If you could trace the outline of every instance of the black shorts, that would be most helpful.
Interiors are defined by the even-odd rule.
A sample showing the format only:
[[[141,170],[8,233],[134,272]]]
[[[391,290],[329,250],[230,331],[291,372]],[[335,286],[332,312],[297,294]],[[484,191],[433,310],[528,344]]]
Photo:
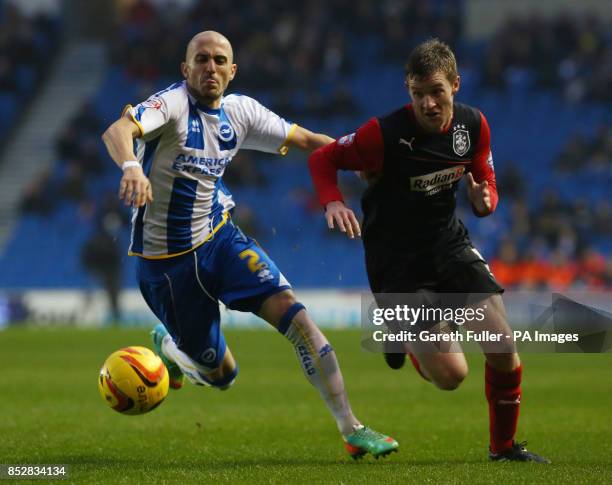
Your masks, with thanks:
[[[437,293],[469,293],[496,294],[505,292],[503,287],[497,282],[484,259],[476,249],[471,246],[467,246],[450,252],[438,251],[434,254],[427,251],[413,252],[404,252],[378,246],[365,246],[366,268],[372,293],[412,293],[425,290]]]
[[[366,248],[366,266],[371,289],[377,306],[381,308],[411,307],[416,309],[420,308],[455,309],[470,307],[494,294],[504,293],[503,287],[496,281],[487,264],[478,251],[470,245],[458,248],[454,251],[430,253],[428,251],[407,253],[395,251],[391,249]],[[443,319],[421,319],[409,325],[401,322],[391,321],[385,323],[391,331],[405,330],[418,331],[427,329],[439,323]],[[404,352],[402,344],[386,344],[385,352]],[[455,329],[458,322],[453,319],[442,318]]]

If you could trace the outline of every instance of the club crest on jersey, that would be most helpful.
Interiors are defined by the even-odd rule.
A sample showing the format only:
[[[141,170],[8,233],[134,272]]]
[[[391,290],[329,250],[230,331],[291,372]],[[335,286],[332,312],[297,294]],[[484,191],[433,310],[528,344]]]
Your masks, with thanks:
[[[464,124],[460,124],[453,127],[453,137],[452,141],[453,147],[454,152],[459,156],[465,155],[468,151],[470,147],[470,140],[469,133],[466,128]]]
[[[234,136],[234,130],[232,126],[227,122],[222,122],[219,126],[219,137],[222,141],[227,142],[229,142]]]
[[[235,130],[228,119],[222,107],[221,109],[219,122],[218,129],[218,141],[220,150],[232,150],[236,147],[237,143],[237,135]]]

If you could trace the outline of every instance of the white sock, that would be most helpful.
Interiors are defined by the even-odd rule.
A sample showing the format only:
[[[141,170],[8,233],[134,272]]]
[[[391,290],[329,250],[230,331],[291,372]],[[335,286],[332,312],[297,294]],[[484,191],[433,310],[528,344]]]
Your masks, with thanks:
[[[335,419],[339,430],[345,436],[351,434],[361,425],[353,414],[344,385],[343,379],[334,350],[317,326],[301,311],[292,322],[284,335],[294,345],[297,356],[306,377],[313,386],[317,388]]]
[[[198,385],[211,386],[207,381],[203,379],[202,374],[207,375],[211,370],[194,361],[185,353],[178,348],[170,335],[167,335],[163,338],[161,347],[164,354],[167,358],[177,364],[185,376],[193,383]]]

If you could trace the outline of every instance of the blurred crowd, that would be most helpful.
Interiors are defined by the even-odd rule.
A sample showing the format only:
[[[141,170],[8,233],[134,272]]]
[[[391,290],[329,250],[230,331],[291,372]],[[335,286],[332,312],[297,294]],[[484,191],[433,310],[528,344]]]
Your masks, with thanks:
[[[175,78],[179,75],[178,60],[184,58],[184,49],[189,39],[204,28],[224,33],[236,48],[235,57],[240,70],[231,88],[237,92],[251,91],[274,93],[270,106],[289,118],[294,116],[353,115],[359,106],[346,83],[346,77],[358,69],[370,69],[371,58],[403,63],[411,47],[434,32],[445,41],[455,44],[459,38],[461,19],[459,14],[460,2],[449,0],[386,0],[378,2],[367,0],[311,0],[307,2],[287,2],[283,0],[271,0],[266,2],[232,1],[230,7],[240,15],[228,15],[228,2],[224,0],[192,1],[137,0],[120,2],[122,6],[113,38],[113,61],[124,66],[131,75],[139,79]],[[366,51],[367,46],[374,44],[378,52]]]
[[[562,291],[570,289],[603,289],[612,287],[612,266],[602,253],[588,246],[579,251],[577,257],[570,259],[563,249],[559,248],[551,252],[546,248],[542,251],[538,241],[524,251],[520,251],[518,246],[513,240],[507,239],[501,244],[497,254],[490,264],[491,269],[499,282],[507,289],[519,290],[550,289],[554,291]]]
[[[588,136],[583,133],[578,132],[573,135],[565,146],[555,162],[555,167],[559,172],[569,174],[574,173],[580,170],[587,170],[593,173],[608,174],[612,174],[612,129],[608,126],[602,124],[594,135]]]
[[[56,155],[58,162],[51,170],[44,171],[26,188],[21,203],[21,211],[44,215],[53,213],[59,206],[66,202],[77,204],[86,212],[91,201],[91,196],[88,192],[87,181],[93,177],[100,176],[107,168],[108,162],[102,159],[100,152],[100,135],[103,130],[102,123],[96,118],[94,109],[89,105],[84,105],[63,129],[56,142]]]
[[[511,208],[510,226],[491,265],[496,276],[507,288],[536,288],[547,287],[557,290],[572,288],[612,288],[612,259],[609,255],[612,238],[612,207],[608,193],[601,197],[578,196],[565,199],[559,189],[550,188],[542,193],[538,205],[527,204],[529,179],[514,168],[514,164],[510,162],[499,175],[500,192]],[[562,149],[554,164],[562,177],[571,178],[574,183],[584,183],[577,178],[579,174],[587,174],[586,184],[593,175],[612,182],[612,135],[608,127],[602,127],[595,136],[589,138],[576,133]]]
[[[0,9],[1,28],[0,33],[0,93],[12,93],[18,96],[26,95],[45,75],[53,59],[51,54],[58,45],[59,41],[59,26],[57,18],[47,12],[24,10],[18,2],[6,2]]]
[[[121,236],[129,226],[129,211],[121,205],[117,197],[114,165],[101,157],[100,135],[104,128],[91,105],[85,104],[62,130],[56,142],[56,154],[57,162],[53,169],[44,172],[27,187],[20,204],[21,213],[51,218],[70,206],[77,207],[77,218],[72,223],[89,227],[90,231],[83,245],[80,256],[81,265],[105,291],[109,300],[110,316],[113,322],[120,322],[119,295],[122,284],[122,267],[125,250],[122,246]],[[91,183],[105,177],[109,184]]]
[[[360,109],[360,102],[350,91],[351,74],[387,63],[402,64],[410,47],[433,33],[455,46],[462,44],[460,2],[440,0],[422,1],[316,0],[291,4],[278,0],[264,2],[233,1],[232,7],[240,10],[240,15],[229,15],[227,1],[157,0],[116,0],[119,14],[111,41],[113,61],[143,86],[161,79],[177,79],[187,40],[204,27],[225,33],[237,47],[236,58],[240,70],[231,90],[262,94],[267,105],[288,117],[355,115]],[[510,218],[495,257],[490,258],[494,274],[507,288],[612,288],[612,260],[600,241],[612,239],[612,209],[609,198],[569,200],[561,190],[543,192],[538,204],[531,204],[529,180],[517,167],[521,164],[504,163],[498,175],[501,195],[510,211]],[[536,86],[561,89],[572,100],[595,99],[604,102],[612,101],[602,85],[611,82],[610,38],[605,25],[598,17],[544,19],[535,16],[508,20],[489,43],[485,55],[483,82],[488,86],[504,87],[530,79]],[[59,165],[33,182],[24,195],[21,206],[23,213],[52,216],[63,203],[78,204],[83,220],[91,222],[92,234],[83,249],[82,264],[106,286],[111,302],[116,299],[117,273],[117,234],[127,228],[127,213],[116,203],[115,184],[107,195],[95,198],[86,180],[105,177],[113,168],[111,162],[102,160],[99,137],[104,128],[86,105],[61,133],[56,146]],[[577,133],[568,140],[553,164],[559,174],[570,176],[586,168],[609,177],[612,160],[612,131],[603,125],[593,137]],[[272,183],[253,152],[242,152],[224,178],[231,189],[242,187],[265,187]],[[261,229],[255,211],[245,203],[237,207],[235,217],[246,232],[257,237]],[[301,187],[292,194],[304,211],[320,217],[320,209],[312,191]],[[354,207],[363,187],[355,176],[343,178],[348,198]],[[0,46],[9,34],[1,31]],[[373,33],[371,25],[381,26],[380,32]]]
[[[482,78],[485,85],[497,87],[505,87],[511,84],[533,85],[539,88],[556,88],[561,90],[569,101],[589,100],[607,102],[612,101],[612,92],[609,87],[612,82],[612,43],[609,38],[612,27],[611,22],[594,14],[577,16],[568,11],[553,18],[545,18],[536,14],[523,17],[509,18],[488,42],[483,67]]]

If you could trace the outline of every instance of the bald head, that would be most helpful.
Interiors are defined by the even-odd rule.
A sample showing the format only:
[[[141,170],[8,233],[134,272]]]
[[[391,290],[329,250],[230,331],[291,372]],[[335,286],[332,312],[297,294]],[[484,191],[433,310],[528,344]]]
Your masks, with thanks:
[[[191,39],[186,48],[185,61],[189,62],[192,57],[203,47],[215,45],[225,51],[226,51],[229,63],[233,63],[233,50],[230,41],[223,35],[215,31],[205,31],[197,34]]]
[[[201,103],[216,110],[220,105],[222,96],[229,83],[234,77],[237,67],[233,62],[233,52],[231,44],[226,37],[215,31],[206,31],[198,34],[192,38],[187,47],[184,61],[181,65],[181,71],[186,81],[188,91]]]

